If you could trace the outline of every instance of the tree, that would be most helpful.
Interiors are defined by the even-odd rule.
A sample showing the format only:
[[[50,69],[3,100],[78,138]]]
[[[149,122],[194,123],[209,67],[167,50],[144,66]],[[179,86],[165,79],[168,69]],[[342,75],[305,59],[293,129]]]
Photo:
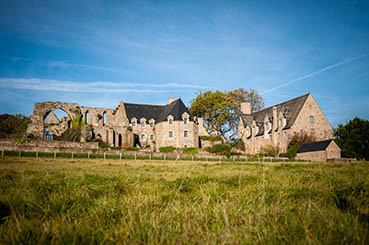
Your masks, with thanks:
[[[354,119],[349,121],[346,125],[339,124],[337,129],[335,129],[335,141],[340,148],[341,148],[342,152],[341,152],[343,157],[355,157],[359,159],[364,159],[369,160],[369,121],[355,117]]]
[[[234,130],[234,126],[236,122],[237,116],[239,112],[238,107],[233,98],[229,96],[227,92],[215,91],[216,92],[209,91],[203,92],[205,93],[200,92],[195,99],[191,101],[190,112],[193,116],[201,117],[203,118],[204,126],[207,130],[209,134],[213,134],[221,136],[223,139],[227,139],[231,135],[235,134]]]
[[[207,130],[209,134],[215,134],[220,136],[226,140],[236,140],[237,136],[240,108],[240,104],[243,102],[249,102],[253,111],[263,108],[264,104],[263,100],[259,94],[254,90],[247,90],[241,88],[231,91],[223,91],[225,92],[217,91],[213,92],[211,91],[207,91],[203,93],[200,91],[196,98],[191,101],[190,112],[193,116],[202,117],[204,122],[204,126]]]
[[[246,102],[250,103],[251,111],[252,112],[258,111],[264,108],[264,101],[263,99],[255,90],[251,89],[249,91],[244,89],[245,88],[239,88],[235,90],[229,92],[229,95],[234,98],[235,102],[239,105],[244,102]]]
[[[1,114],[0,117],[0,138],[20,138],[24,137],[27,128],[29,123],[30,123],[30,118],[27,117],[21,114],[12,115],[6,114]]]

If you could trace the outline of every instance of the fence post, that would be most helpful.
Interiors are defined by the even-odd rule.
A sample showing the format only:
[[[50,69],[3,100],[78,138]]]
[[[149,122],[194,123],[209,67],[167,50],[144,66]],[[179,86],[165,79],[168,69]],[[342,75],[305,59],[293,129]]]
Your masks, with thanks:
[[[149,160],[151,160],[151,152],[149,155]]]
[[[192,153],[192,161],[194,161],[194,155]]]
[[[221,162],[221,155],[219,158],[219,162]]]
[[[54,159],[56,159],[56,151],[54,151]]]
[[[88,159],[90,159],[90,152],[88,152]]]
[[[233,156],[233,162],[235,162],[235,156]]]
[[[271,163],[272,162],[272,158],[270,158]]]
[[[19,157],[21,157],[21,151],[19,151]]]
[[[122,153],[120,153],[120,161],[122,158]]]
[[[4,150],[2,150],[2,159],[4,156]]]
[[[104,160],[106,160],[106,153],[104,151]]]
[[[246,162],[248,162],[248,157],[246,155]]]
[[[36,152],[36,158],[38,158],[38,152]]]
[[[164,154],[164,160],[166,160],[166,154]]]
[[[74,157],[74,153],[72,151],[72,160]]]
[[[135,160],[137,160],[137,153],[134,154]]]

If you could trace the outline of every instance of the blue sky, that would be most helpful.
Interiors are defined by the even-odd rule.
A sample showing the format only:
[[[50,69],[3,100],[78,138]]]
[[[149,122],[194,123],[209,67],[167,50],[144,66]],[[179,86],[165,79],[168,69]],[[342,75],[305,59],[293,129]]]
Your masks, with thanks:
[[[179,97],[188,105],[199,90],[230,90],[238,88],[255,89],[263,95],[266,107],[311,92],[333,127],[340,123],[344,123],[356,116],[369,120],[369,1],[178,1],[101,1],[93,0],[79,1],[1,0],[0,5],[0,113],[23,113],[30,116],[35,102],[48,101],[74,102],[87,106],[115,108],[120,100],[137,103],[166,104],[168,96]]]

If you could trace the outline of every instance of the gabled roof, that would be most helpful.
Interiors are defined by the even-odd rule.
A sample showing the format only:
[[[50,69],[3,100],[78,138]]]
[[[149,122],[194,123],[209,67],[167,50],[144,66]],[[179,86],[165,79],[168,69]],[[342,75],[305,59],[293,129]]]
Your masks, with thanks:
[[[274,120],[273,115],[273,107],[275,106],[277,109],[277,116],[281,112],[287,120],[287,124],[284,129],[290,128],[294,123],[304,104],[310,94],[310,93],[304,95],[273,106],[264,109],[256,112],[251,113],[251,115],[241,114],[241,119],[245,127],[248,125],[250,128],[253,120],[254,120],[258,123],[259,122],[262,128],[259,127],[259,132],[264,131],[264,121],[266,114],[271,122]]]
[[[156,105],[144,104],[124,103],[125,110],[129,121],[133,118],[139,119],[144,118],[147,120],[154,119],[156,123],[166,121],[168,116],[171,115],[173,116],[175,121],[178,120],[182,120],[182,115],[186,112],[189,116],[189,121],[194,121],[188,109],[184,104],[181,99],[178,99],[173,102],[169,104],[165,105]]]
[[[297,152],[298,153],[309,152],[320,151],[324,151],[329,145],[333,140],[331,138],[330,140],[320,141],[308,143],[302,144]]]

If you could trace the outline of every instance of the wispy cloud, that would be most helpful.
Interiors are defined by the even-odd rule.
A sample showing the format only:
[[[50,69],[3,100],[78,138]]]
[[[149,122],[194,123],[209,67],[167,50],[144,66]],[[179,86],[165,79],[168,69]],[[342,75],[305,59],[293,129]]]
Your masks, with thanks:
[[[66,81],[58,80],[53,80],[34,78],[30,79],[20,78],[0,78],[0,88],[28,89],[26,90],[49,91],[73,92],[84,93],[159,93],[168,92],[177,89],[202,89],[206,87],[193,84],[185,84],[173,82],[174,83],[146,83],[124,82],[106,82],[102,81],[90,82]]]
[[[284,87],[288,85],[305,79],[319,74],[326,71],[334,68],[341,65],[352,62],[352,61],[365,57],[369,55],[369,53],[367,53],[362,55],[350,58],[347,59],[335,64],[331,65],[319,70],[305,75],[287,82],[281,84],[277,86],[270,89],[264,91],[259,94],[263,95],[276,90],[280,88]]]

